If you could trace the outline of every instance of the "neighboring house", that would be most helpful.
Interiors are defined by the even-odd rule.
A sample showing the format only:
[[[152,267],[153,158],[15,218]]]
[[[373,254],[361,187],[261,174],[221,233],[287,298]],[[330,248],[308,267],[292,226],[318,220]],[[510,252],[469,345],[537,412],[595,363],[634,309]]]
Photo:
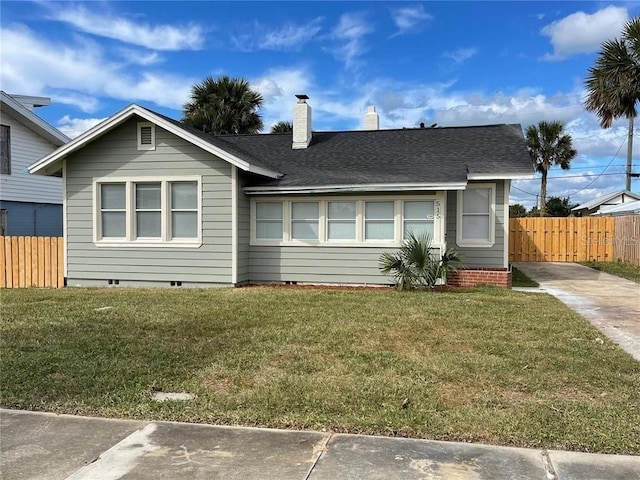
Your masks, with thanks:
[[[29,165],[68,142],[69,138],[35,114],[32,109],[50,104],[50,98],[10,95],[2,91],[0,95],[1,104],[0,129],[1,168],[0,173],[0,235],[23,236],[62,236],[63,230],[62,208],[63,198],[62,178],[29,175],[27,168]]]
[[[640,194],[636,194],[626,190],[618,191],[603,195],[583,204],[577,206],[572,209],[572,214],[575,216],[587,216],[599,214],[600,210],[612,206],[634,201],[640,200]]]
[[[63,175],[65,186],[65,273],[69,285],[94,285],[209,286],[272,282],[354,284],[388,284],[392,282],[378,271],[380,253],[397,249],[408,231],[431,233],[436,248],[455,247],[461,251],[469,268],[454,281],[508,285],[508,207],[510,179],[534,176],[520,125],[502,125],[423,129],[378,130],[378,115],[370,108],[363,131],[311,132],[311,109],[302,95],[294,108],[293,133],[226,136],[210,136],[150,110],[132,104],[31,166],[29,172],[44,175]]]
[[[635,201],[630,201],[616,205],[614,205],[603,207],[596,213],[593,215],[604,216],[615,216],[636,215],[640,215],[640,199]]]

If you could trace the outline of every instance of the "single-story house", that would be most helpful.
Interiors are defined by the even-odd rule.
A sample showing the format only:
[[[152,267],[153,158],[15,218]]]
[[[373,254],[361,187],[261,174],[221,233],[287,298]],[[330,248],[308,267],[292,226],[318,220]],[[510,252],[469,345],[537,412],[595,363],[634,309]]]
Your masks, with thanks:
[[[21,95],[11,95],[0,90],[0,235],[13,236],[63,236],[63,211],[62,179],[54,176],[46,177],[28,174],[27,167],[70,140],[67,136],[45,121],[35,113],[34,109],[51,104],[51,98]]]
[[[600,216],[615,216],[636,215],[640,215],[640,200],[636,200],[614,205],[603,207],[596,213],[593,215]]]
[[[571,211],[573,216],[586,216],[595,215],[599,213],[601,209],[605,209],[610,206],[613,206],[640,200],[640,194],[636,194],[627,190],[620,190],[597,197],[590,201],[574,207]]]
[[[64,187],[65,273],[68,285],[185,286],[223,286],[256,283],[390,284],[391,280],[380,273],[378,263],[381,253],[398,249],[408,231],[431,233],[436,248],[455,247],[463,254],[467,269],[454,279],[457,284],[486,283],[508,286],[510,281],[508,258],[508,213],[510,180],[533,177],[532,168],[520,125],[495,125],[466,127],[378,130],[379,118],[373,106],[365,116],[364,131],[312,131],[312,112],[305,95],[299,95],[293,111],[293,133],[211,136],[139,105],[130,105],[29,167],[32,174],[62,175]]]

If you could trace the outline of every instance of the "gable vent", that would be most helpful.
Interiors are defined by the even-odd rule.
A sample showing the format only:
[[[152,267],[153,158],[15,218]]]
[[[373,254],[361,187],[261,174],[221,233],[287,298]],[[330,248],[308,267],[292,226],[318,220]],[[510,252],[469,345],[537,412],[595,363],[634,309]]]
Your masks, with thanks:
[[[140,131],[141,141],[140,140],[141,145],[152,145],[152,127],[150,126],[142,126]]]
[[[137,150],[155,150],[155,125],[150,122],[139,122],[137,125]]]

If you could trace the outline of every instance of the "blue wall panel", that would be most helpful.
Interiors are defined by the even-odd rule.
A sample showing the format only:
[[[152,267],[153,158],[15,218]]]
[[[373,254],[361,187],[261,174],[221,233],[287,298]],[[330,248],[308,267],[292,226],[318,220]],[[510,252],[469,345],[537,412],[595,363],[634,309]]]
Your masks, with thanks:
[[[62,205],[58,204],[50,204],[4,201],[0,201],[0,208],[6,210],[6,216],[7,230],[4,235],[11,236],[54,236],[61,237],[63,234],[63,224]]]

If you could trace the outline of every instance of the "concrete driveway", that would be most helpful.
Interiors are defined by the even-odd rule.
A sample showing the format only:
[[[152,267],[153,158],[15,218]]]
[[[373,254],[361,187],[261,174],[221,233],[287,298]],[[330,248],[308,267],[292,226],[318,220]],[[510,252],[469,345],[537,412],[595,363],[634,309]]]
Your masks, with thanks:
[[[542,262],[532,263],[515,263],[518,269],[540,284],[542,290],[554,296],[586,318],[604,334],[617,343],[637,360],[640,361],[640,284],[574,263]]]

